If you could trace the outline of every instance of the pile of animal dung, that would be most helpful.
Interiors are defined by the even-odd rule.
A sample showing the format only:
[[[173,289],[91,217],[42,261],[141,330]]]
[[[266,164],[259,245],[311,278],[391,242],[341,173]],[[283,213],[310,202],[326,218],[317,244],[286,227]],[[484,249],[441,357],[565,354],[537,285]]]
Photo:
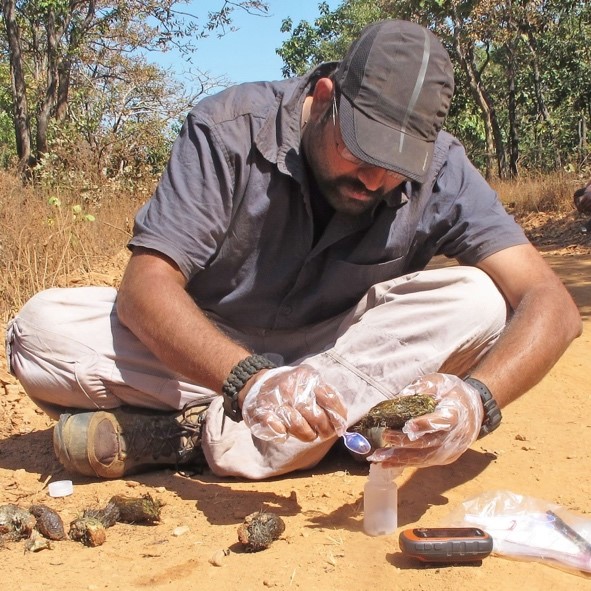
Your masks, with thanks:
[[[113,496],[103,509],[85,509],[82,514],[70,523],[67,535],[62,519],[56,511],[43,504],[34,504],[27,509],[15,504],[0,505],[0,546],[7,542],[25,540],[25,549],[29,551],[37,551],[51,547],[51,542],[70,539],[91,547],[101,546],[106,540],[106,529],[113,526],[118,522],[134,524],[153,524],[159,522],[160,518],[161,503],[147,494],[140,497]]]

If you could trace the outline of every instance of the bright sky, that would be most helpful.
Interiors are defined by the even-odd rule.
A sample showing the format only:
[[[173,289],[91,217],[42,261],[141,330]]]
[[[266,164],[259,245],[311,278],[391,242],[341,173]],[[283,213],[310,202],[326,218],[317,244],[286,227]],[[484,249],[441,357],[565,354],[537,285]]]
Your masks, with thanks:
[[[261,80],[282,79],[282,59],[274,52],[290,36],[280,32],[281,23],[283,19],[291,17],[295,27],[302,19],[312,23],[319,16],[318,5],[321,0],[268,0],[270,17],[256,17],[237,9],[233,14],[233,24],[239,29],[218,39],[216,35],[198,42],[198,51],[192,56],[195,66],[214,77],[225,76],[233,83]],[[172,67],[180,78],[187,69],[187,65],[180,59],[172,54],[164,54],[155,59],[153,55],[149,57],[165,67]],[[193,0],[191,11],[205,20],[207,13],[222,6],[222,0]],[[340,0],[327,0],[328,5],[333,10],[340,4]]]

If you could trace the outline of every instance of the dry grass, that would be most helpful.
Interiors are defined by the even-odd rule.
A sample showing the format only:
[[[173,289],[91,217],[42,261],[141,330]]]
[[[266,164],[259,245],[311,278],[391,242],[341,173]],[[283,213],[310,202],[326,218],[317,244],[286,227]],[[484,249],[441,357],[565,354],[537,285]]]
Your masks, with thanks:
[[[54,189],[25,186],[12,175],[0,171],[0,263],[3,270],[0,280],[0,322],[5,323],[35,293],[48,287],[90,283],[113,284],[120,276],[120,271],[125,262],[125,246],[131,234],[135,212],[150,195],[154,185],[153,179],[131,190],[112,182],[83,188]],[[513,182],[499,182],[494,185],[502,200],[513,213],[522,218],[529,212],[572,212],[572,191],[583,182],[567,176],[549,176],[517,180]],[[94,215],[95,221],[88,221],[85,216]]]
[[[583,180],[577,179],[574,175],[557,174],[553,175],[525,177],[510,181],[498,181],[491,183],[493,187],[497,192],[502,202],[516,214],[521,215],[533,212],[554,212],[565,213],[573,210],[573,194],[575,189],[584,184]]]
[[[135,213],[151,191],[151,185],[132,192],[123,192],[115,185],[106,185],[94,191],[86,191],[83,198],[78,190],[58,190],[23,186],[20,181],[8,173],[0,172],[0,264],[3,272],[0,278],[0,313],[3,324],[36,292],[46,288],[83,282],[82,276],[93,277],[92,271],[107,269],[111,260],[123,250],[130,237]]]

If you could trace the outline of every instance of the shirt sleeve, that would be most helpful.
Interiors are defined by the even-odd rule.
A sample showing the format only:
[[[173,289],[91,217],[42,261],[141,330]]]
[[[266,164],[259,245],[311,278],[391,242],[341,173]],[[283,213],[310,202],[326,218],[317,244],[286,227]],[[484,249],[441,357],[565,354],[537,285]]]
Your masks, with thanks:
[[[136,216],[133,237],[129,243],[129,247],[139,246],[159,251],[174,261],[188,280],[205,267],[218,250],[228,229],[232,210],[234,175],[227,149],[216,135],[214,127],[207,124],[206,116],[200,115],[197,107],[189,114],[173,146],[167,166],[151,199],[141,208]]]
[[[438,243],[438,253],[458,260],[461,264],[474,265],[491,255],[503,249],[529,242],[523,230],[505,209],[497,194],[468,159],[461,144],[455,143],[451,145],[446,165],[441,169],[434,191],[434,201],[439,209],[438,221],[446,220],[445,229]]]

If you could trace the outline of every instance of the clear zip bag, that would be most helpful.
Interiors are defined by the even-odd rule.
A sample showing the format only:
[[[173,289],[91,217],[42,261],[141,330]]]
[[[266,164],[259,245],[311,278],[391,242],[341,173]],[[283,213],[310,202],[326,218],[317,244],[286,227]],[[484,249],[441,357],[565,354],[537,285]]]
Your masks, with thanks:
[[[493,539],[493,554],[519,560],[536,561],[584,576],[591,576],[591,518],[574,512],[554,503],[504,490],[486,492],[467,500],[444,520],[446,526],[472,526],[479,527],[489,533]]]

